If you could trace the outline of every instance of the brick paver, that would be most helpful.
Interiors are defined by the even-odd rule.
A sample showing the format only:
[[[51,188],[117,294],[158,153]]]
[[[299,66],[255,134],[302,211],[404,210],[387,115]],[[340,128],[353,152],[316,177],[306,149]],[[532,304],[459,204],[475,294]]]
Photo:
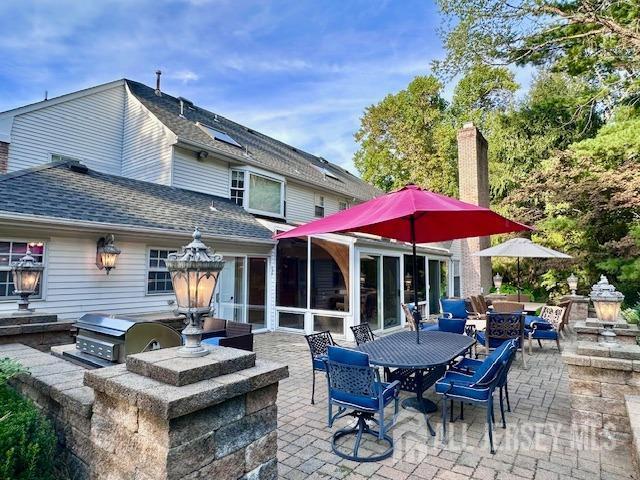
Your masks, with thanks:
[[[566,370],[556,348],[547,342],[542,349],[534,349],[533,356],[527,356],[527,369],[523,368],[521,357],[517,356],[509,376],[509,387],[512,412],[507,412],[507,430],[501,428],[499,410],[496,404],[495,455],[490,455],[487,441],[484,408],[464,405],[464,419],[449,424],[449,438],[446,444],[442,442],[440,412],[430,418],[438,434],[432,438],[428,433],[423,416],[402,408],[392,432],[395,444],[394,455],[385,461],[373,463],[358,463],[338,458],[331,450],[331,435],[337,429],[347,425],[348,419],[339,420],[333,429],[327,428],[326,380],[323,374],[316,374],[316,405],[310,405],[311,379],[310,357],[304,337],[286,333],[269,333],[255,336],[255,347],[259,357],[288,364],[290,377],[280,383],[278,398],[278,442],[279,476],[286,479],[408,479],[554,479],[621,479],[638,478],[629,445],[599,442],[594,436],[578,436],[571,430],[568,386]],[[425,395],[438,403],[439,397],[430,391]],[[362,448],[375,448],[375,445],[367,444]],[[457,404],[454,412],[460,412]]]

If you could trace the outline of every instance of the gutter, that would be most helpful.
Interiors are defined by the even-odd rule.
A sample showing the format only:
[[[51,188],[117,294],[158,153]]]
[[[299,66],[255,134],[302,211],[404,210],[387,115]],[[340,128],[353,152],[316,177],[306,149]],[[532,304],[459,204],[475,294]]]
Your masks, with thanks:
[[[66,219],[28,214],[17,214],[0,211],[0,220],[7,220],[16,223],[44,223],[55,226],[66,227],[70,230],[77,230],[78,228],[91,229],[99,231],[107,229],[111,229],[120,232],[124,232],[138,234],[174,236],[179,237],[191,235],[191,232],[178,230],[170,230],[153,227],[143,227],[103,222],[97,222],[82,220]],[[263,245],[275,245],[276,241],[272,239],[267,239],[253,238],[231,235],[214,235],[203,233],[204,238],[223,241]]]

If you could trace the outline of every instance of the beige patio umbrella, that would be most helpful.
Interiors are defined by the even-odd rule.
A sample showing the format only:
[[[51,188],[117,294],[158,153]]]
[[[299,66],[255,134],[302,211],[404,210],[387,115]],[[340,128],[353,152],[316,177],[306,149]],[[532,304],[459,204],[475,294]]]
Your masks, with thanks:
[[[549,258],[568,259],[573,257],[566,254],[535,243],[526,238],[514,238],[492,247],[476,252],[473,256],[490,257],[506,257],[517,258],[517,279],[518,301],[520,301],[521,286],[520,283],[520,258]]]

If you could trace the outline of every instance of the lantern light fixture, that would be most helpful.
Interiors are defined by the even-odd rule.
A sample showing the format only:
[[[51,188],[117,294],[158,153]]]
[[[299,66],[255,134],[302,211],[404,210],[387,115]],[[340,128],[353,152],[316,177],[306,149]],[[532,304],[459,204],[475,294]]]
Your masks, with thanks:
[[[502,285],[503,279],[503,278],[498,271],[493,277],[493,283],[495,288],[498,294],[500,291],[500,289]]]
[[[36,291],[44,268],[43,263],[35,261],[34,257],[32,257],[30,248],[28,246],[26,253],[19,261],[11,263],[11,268],[15,289],[14,293],[20,296],[18,303],[18,310],[20,314],[28,314],[34,311],[29,306],[28,297]]]
[[[188,324],[182,332],[185,339],[185,345],[177,350],[178,355],[184,357],[200,357],[208,354],[209,350],[201,346],[202,326],[202,317],[211,311],[211,302],[219,274],[225,263],[221,255],[217,254],[201,241],[201,234],[197,227],[192,235],[193,241],[187,245],[182,247],[179,252],[169,254],[165,263],[170,274],[178,308],[177,311],[186,315]]]
[[[118,255],[122,252],[114,245],[115,239],[114,234],[108,234],[98,240],[96,254],[96,265],[100,270],[105,269],[107,276],[113,268],[115,268]]]
[[[609,283],[606,275],[601,275],[600,279],[597,284],[593,285],[590,296],[595,308],[598,320],[604,325],[604,330],[601,334],[604,338],[605,342],[610,343],[615,343],[616,334],[613,330],[613,326],[617,323],[619,316],[622,303],[624,299],[624,295],[620,292],[616,291],[615,287]]]
[[[567,279],[567,283],[571,292],[571,295],[575,297],[576,293],[578,286],[578,277],[573,273],[571,273],[569,277]]]

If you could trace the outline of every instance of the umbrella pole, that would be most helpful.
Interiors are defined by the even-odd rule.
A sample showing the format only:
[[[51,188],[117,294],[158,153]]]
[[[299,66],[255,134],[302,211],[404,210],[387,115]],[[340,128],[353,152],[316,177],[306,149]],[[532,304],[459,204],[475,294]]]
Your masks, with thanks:
[[[412,245],[413,260],[413,264],[412,268],[413,272],[413,282],[414,300],[415,314],[413,320],[416,330],[416,341],[418,345],[420,342],[420,325],[416,319],[419,311],[418,308],[418,298],[417,275],[417,255],[415,233],[415,220],[413,215],[411,215],[410,220],[410,225]]]
[[[518,298],[518,302],[522,301],[521,300],[521,292],[520,273],[520,257],[518,257],[517,260],[517,280]]]

